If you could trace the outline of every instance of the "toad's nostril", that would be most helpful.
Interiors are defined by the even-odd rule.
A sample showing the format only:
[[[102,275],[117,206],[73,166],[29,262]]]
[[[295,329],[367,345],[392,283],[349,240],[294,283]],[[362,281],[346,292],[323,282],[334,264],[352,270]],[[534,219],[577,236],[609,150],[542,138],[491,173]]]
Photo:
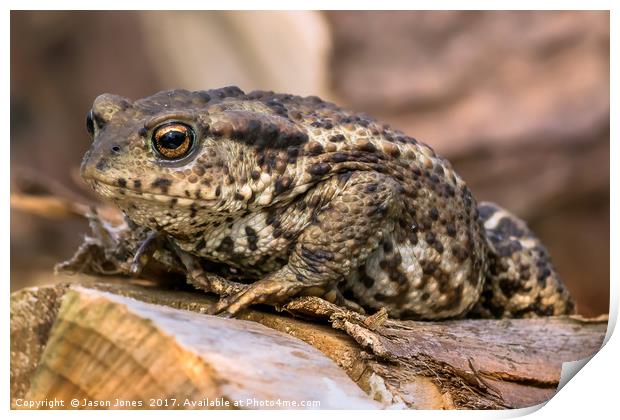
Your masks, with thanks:
[[[111,147],[111,152],[115,154],[119,153],[121,149],[118,145],[113,145],[115,146]]]
[[[102,171],[104,171],[108,169],[109,165],[109,163],[107,159],[101,157],[95,166],[97,170]]]

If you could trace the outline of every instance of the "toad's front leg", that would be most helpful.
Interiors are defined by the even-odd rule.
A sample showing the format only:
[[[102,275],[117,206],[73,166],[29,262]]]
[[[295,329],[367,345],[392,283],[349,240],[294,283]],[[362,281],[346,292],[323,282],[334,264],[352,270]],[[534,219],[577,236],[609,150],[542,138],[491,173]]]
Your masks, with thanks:
[[[322,296],[329,293],[339,282],[347,277],[353,269],[357,268],[378,245],[383,237],[394,228],[393,223],[394,215],[399,214],[401,204],[396,200],[398,184],[389,176],[372,172],[355,172],[348,179],[340,192],[330,201],[328,205],[316,210],[316,216],[311,224],[300,234],[286,265],[238,293],[223,299],[216,305],[215,312],[232,316],[247,306],[258,303],[281,304],[297,296],[304,295],[313,295]]]
[[[198,289],[208,292],[214,293],[220,296],[226,296],[241,292],[247,288],[247,285],[235,282],[224,278],[216,274],[204,271],[198,258],[184,251],[169,237],[157,231],[151,231],[147,235],[143,242],[141,242],[134,256],[131,267],[132,274],[138,275],[147,264],[149,260],[157,250],[164,248],[166,245],[173,250],[185,268],[187,282]]]
[[[186,277],[187,282],[196,288],[203,291],[215,293],[221,297],[235,294],[247,289],[247,285],[229,280],[216,274],[207,272],[203,269],[198,258],[184,251],[178,245],[174,244],[172,245],[181,261],[187,270]]]

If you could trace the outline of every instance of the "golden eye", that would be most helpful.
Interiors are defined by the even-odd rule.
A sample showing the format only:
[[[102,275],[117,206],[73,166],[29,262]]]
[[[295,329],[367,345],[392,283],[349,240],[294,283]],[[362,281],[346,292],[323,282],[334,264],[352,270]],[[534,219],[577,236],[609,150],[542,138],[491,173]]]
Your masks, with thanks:
[[[175,122],[164,124],[158,127],[153,131],[152,140],[153,149],[163,158],[172,160],[181,158],[187,155],[191,149],[194,141],[194,131],[187,125],[182,123]]]

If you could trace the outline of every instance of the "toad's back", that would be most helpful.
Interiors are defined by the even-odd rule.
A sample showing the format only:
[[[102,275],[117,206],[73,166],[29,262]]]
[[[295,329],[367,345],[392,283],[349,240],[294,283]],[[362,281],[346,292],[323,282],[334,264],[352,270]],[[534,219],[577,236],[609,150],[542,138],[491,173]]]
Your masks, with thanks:
[[[202,92],[166,91],[135,102],[107,94],[97,98],[90,114],[94,144],[83,163],[83,174],[96,191],[115,200],[132,221],[167,235],[186,254],[234,268],[241,276],[255,280],[248,289],[222,300],[221,308],[233,313],[251,302],[279,302],[301,294],[317,294],[337,302],[374,310],[385,307],[393,317],[431,319],[461,316],[477,304],[476,314],[500,316],[561,313],[573,309],[567,294],[548,263],[545,250],[520,221],[492,204],[485,207],[481,219],[475,199],[447,161],[437,156],[429,146],[360,114],[356,114],[314,97],[305,98],[269,92],[244,93],[235,87]]]

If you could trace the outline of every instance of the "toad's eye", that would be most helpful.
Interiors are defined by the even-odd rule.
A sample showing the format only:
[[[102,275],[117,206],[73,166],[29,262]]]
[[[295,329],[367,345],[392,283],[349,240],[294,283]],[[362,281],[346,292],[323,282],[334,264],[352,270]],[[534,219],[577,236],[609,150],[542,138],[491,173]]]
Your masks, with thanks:
[[[93,114],[91,110],[90,112],[88,112],[86,119],[86,127],[89,134],[92,138],[94,135],[94,127]]]
[[[174,122],[164,124],[158,127],[153,131],[152,140],[152,144],[154,149],[160,157],[170,160],[180,159],[186,156],[190,151],[194,141],[194,131],[187,125],[182,123]]]

